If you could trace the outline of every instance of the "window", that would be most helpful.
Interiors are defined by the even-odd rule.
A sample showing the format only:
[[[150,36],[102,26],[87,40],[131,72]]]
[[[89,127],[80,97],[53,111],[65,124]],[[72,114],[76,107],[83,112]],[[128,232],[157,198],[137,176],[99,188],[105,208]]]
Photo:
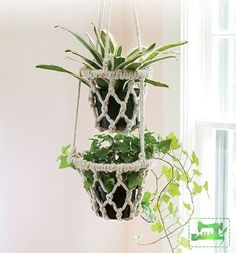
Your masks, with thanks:
[[[210,199],[205,198],[199,203],[200,209],[198,213],[199,217],[229,217],[231,224],[231,238],[236,237],[236,219],[234,214],[236,213],[236,0],[183,0],[183,16],[183,38],[189,41],[188,47],[183,54],[182,93],[182,136],[185,145],[189,148],[196,149],[200,157],[202,171],[209,181],[210,189]],[[236,241],[231,239],[231,244],[229,248],[208,250],[200,252],[236,253]]]

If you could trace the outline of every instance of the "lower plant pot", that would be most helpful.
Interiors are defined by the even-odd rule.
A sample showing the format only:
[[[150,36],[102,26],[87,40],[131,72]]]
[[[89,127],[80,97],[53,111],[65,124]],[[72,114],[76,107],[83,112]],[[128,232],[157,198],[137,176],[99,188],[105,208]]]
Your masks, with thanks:
[[[92,208],[96,215],[105,219],[122,221],[123,220],[130,220],[139,215],[141,207],[141,200],[143,193],[145,183],[149,168],[152,164],[152,160],[141,159],[131,163],[113,164],[109,164],[95,163],[84,160],[75,156],[72,160],[73,166],[82,176],[85,188],[90,197]]]
[[[97,203],[96,208],[99,216],[103,218],[103,213],[101,213],[105,210],[108,219],[117,219],[117,210],[121,211],[121,219],[129,219],[132,215],[133,207],[138,197],[138,188],[135,188],[131,190],[127,193],[127,190],[124,189],[123,186],[118,186],[115,191],[114,191],[112,200],[110,203],[106,201],[108,200],[107,195],[108,193],[104,191],[101,185],[97,185],[95,189],[95,193],[100,203]],[[128,194],[131,195],[130,201],[129,203],[125,203],[127,199]],[[101,204],[102,202],[102,206],[101,208]]]

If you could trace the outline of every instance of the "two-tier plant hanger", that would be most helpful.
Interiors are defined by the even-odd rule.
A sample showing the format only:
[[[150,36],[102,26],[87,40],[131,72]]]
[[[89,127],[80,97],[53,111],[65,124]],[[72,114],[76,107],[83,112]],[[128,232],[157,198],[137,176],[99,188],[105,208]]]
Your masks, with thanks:
[[[109,35],[111,19],[112,0],[102,0],[100,10],[98,26],[98,32],[100,33],[105,11],[107,11],[106,28],[106,39],[104,57],[102,64],[102,69],[91,69],[84,67],[80,69],[80,76],[88,81],[90,88],[90,100],[94,113],[96,121],[96,126],[100,131],[119,132],[130,132],[137,128],[139,129],[139,135],[141,151],[138,160],[132,163],[122,164],[100,164],[87,161],[77,155],[76,148],[76,141],[81,81],[78,85],[78,91],[73,143],[73,147],[68,158],[69,163],[73,164],[74,168],[78,170],[82,176],[85,182],[87,180],[86,173],[92,173],[93,181],[92,186],[87,189],[90,197],[93,209],[98,216],[108,219],[129,220],[140,214],[140,204],[143,191],[143,187],[150,163],[145,157],[144,138],[144,116],[145,94],[145,79],[151,75],[151,69],[149,68],[134,71],[130,70],[109,70]],[[144,180],[142,186],[130,190],[124,182],[124,176],[131,172],[138,172]],[[138,49],[142,52],[141,36],[138,18],[135,6],[133,0],[131,0],[132,14],[133,12]],[[115,185],[110,193],[106,190],[100,173],[114,173],[115,179]],[[102,89],[98,82],[104,81],[108,83],[108,89]]]

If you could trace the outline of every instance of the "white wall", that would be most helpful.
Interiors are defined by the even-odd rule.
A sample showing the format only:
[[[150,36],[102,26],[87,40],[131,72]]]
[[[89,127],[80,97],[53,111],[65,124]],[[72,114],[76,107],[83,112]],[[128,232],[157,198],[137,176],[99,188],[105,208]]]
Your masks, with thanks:
[[[9,253],[61,253],[70,252],[103,253],[146,252],[157,251],[157,246],[150,248],[138,247],[133,239],[133,235],[141,233],[147,234],[151,233],[148,226],[138,219],[128,224],[104,221],[95,217],[90,208],[90,204],[79,177],[71,170],[61,171],[57,170],[58,165],[56,161],[61,145],[70,143],[72,138],[73,120],[75,103],[76,81],[67,76],[39,70],[33,67],[39,63],[56,63],[76,69],[76,65],[64,59],[63,51],[67,48],[80,48],[75,40],[64,32],[51,28],[56,24],[60,24],[82,33],[91,30],[90,21],[96,21],[98,6],[98,1],[90,0],[43,0],[39,1],[19,0],[1,0],[0,17],[0,252]],[[170,91],[150,88],[147,100],[147,126],[158,132],[166,133],[171,129],[178,131],[179,122],[178,117],[178,104],[179,100],[178,89],[179,79],[178,70],[178,63],[166,63],[156,68],[158,75],[158,79],[168,82],[171,87]],[[147,43],[155,41],[162,42],[174,41],[179,39],[179,9],[180,1],[148,0],[148,5],[139,0],[138,4],[143,32],[143,42]],[[132,46],[134,45],[133,32],[130,22],[131,18],[127,12],[127,0],[114,0],[113,32],[120,42],[125,41]],[[79,139],[79,147],[84,150],[88,144],[88,139],[94,132],[93,116],[87,101],[87,88],[82,88],[82,98],[80,110]]]

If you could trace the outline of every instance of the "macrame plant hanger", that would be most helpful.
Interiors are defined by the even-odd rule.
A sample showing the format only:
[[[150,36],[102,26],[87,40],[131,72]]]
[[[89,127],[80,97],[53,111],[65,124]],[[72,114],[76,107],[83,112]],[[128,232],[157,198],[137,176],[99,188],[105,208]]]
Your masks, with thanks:
[[[122,132],[128,132],[132,130],[133,119],[129,119],[125,114],[127,101],[131,93],[135,102],[134,112],[135,116],[139,115],[140,120],[139,129],[139,134],[141,151],[139,156],[139,160],[132,163],[124,164],[100,164],[87,161],[77,155],[76,150],[76,145],[78,122],[79,106],[81,82],[78,83],[74,130],[73,141],[73,145],[68,160],[81,175],[84,181],[86,181],[85,173],[89,170],[93,172],[93,186],[86,191],[89,193],[93,209],[97,215],[106,219],[129,220],[140,214],[140,203],[144,186],[132,190],[127,187],[123,181],[124,174],[133,171],[139,172],[145,181],[150,163],[145,157],[144,128],[144,113],[145,79],[151,74],[151,70],[147,69],[138,71],[118,70],[112,71],[108,70],[109,58],[109,35],[111,20],[112,0],[101,0],[98,24],[98,30],[100,34],[104,17],[105,9],[107,9],[106,30],[105,50],[103,64],[103,68],[98,70],[93,70],[82,68],[80,71],[81,76],[89,81],[90,85],[91,93],[96,96],[101,105],[102,114],[98,117],[96,110],[95,114],[98,123],[104,115],[108,120],[110,124],[107,130],[111,132],[117,132],[116,124],[120,117],[126,118],[127,126]],[[111,173],[115,173],[116,179],[116,184],[111,192],[107,193],[100,176],[100,172]],[[120,106],[119,114],[114,121],[107,115],[107,106],[110,96],[114,98]],[[138,48],[142,51],[141,35],[137,12],[135,6],[134,0],[130,0],[135,26]],[[126,96],[123,102],[117,95],[114,86],[117,80],[125,80],[128,88]],[[103,78],[109,81],[108,93],[103,100],[96,86],[96,78]],[[121,186],[126,193],[126,198],[122,205],[117,205],[114,200],[114,195]],[[139,86],[140,92],[139,98],[134,91],[134,85]],[[108,212],[112,209],[115,217],[109,217]]]

